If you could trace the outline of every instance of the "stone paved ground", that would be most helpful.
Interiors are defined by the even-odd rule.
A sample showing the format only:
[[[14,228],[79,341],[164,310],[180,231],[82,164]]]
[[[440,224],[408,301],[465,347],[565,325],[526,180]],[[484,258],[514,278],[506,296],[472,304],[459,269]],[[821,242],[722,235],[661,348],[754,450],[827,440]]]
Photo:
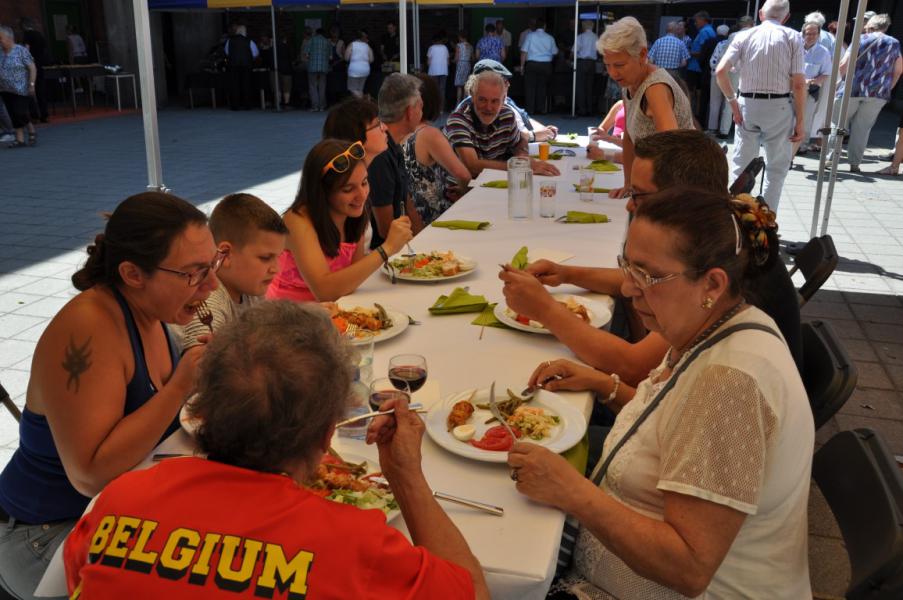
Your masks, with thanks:
[[[33,349],[50,318],[74,293],[68,278],[84,257],[84,247],[102,227],[101,212],[111,210],[123,197],[143,190],[147,182],[141,118],[133,113],[98,120],[52,125],[41,130],[39,147],[13,151],[0,148],[0,379],[18,405],[23,405]],[[805,318],[828,320],[840,334],[861,375],[855,393],[838,415],[817,433],[820,444],[838,430],[868,426],[880,431],[896,454],[903,454],[903,327],[903,219],[903,185],[901,179],[849,174],[844,166],[839,175],[829,230],[843,259],[833,277],[804,309]],[[162,110],[160,124],[165,183],[175,192],[207,210],[226,193],[245,190],[257,194],[281,210],[292,200],[305,153],[318,138],[324,115],[304,112],[268,113],[201,110]],[[850,576],[838,530],[816,489],[810,501],[810,557],[814,587],[818,597],[841,597]],[[779,214],[783,237],[792,241],[807,241],[813,206],[817,160],[796,159],[803,168],[789,173]],[[872,134],[871,157],[886,153],[893,144],[896,116],[885,112]],[[4,466],[19,442],[16,424],[10,416],[0,411],[0,467]],[[549,118],[564,130],[585,131],[587,119]],[[874,172],[884,165],[866,160],[862,169]]]

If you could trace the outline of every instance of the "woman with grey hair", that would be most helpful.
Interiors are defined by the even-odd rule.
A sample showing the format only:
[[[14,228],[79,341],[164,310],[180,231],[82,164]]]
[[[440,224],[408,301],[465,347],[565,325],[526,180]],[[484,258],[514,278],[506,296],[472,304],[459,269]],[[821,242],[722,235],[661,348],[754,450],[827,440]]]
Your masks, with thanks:
[[[633,160],[633,144],[638,140],[657,132],[675,129],[694,129],[694,124],[689,100],[679,84],[663,69],[657,67],[649,62],[646,33],[641,24],[634,17],[625,17],[609,25],[598,41],[597,48],[603,59],[609,77],[621,87],[626,110],[626,129],[623,139],[623,159],[625,186],[610,191],[610,197],[621,198],[628,196],[631,190],[630,179]]]
[[[480,566],[460,532],[437,504],[422,473],[420,450],[424,425],[403,401],[384,405],[396,413],[373,420],[368,431],[368,442],[377,444],[381,466],[403,515],[414,545],[397,530],[386,525],[384,513],[329,501],[307,488],[329,446],[338,421],[345,412],[352,376],[352,353],[321,307],[272,301],[253,307],[216,333],[202,364],[197,396],[190,408],[201,424],[196,432],[199,451],[207,455],[169,459],[147,470],[129,472],[107,486],[67,539],[65,555],[69,593],[79,590],[84,597],[121,598],[140,589],[145,597],[218,597],[227,591],[243,592],[253,585],[257,596],[271,597],[278,587],[280,596],[322,598],[489,598]],[[126,545],[133,546],[126,562],[114,558]],[[122,537],[135,537],[134,546]]]
[[[13,29],[0,25],[0,97],[8,112],[15,132],[15,140],[7,147],[18,148],[35,145],[37,138],[35,129],[30,116],[30,97],[34,95],[37,70],[33,57],[27,48],[16,43]],[[25,134],[26,127],[28,132],[28,140],[26,145]]]

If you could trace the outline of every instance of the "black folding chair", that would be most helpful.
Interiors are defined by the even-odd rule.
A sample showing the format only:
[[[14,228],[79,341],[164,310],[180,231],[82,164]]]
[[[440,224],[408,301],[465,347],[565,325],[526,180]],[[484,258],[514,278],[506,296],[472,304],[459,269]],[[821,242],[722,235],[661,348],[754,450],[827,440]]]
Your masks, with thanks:
[[[731,195],[735,195],[743,193],[751,194],[755,185],[756,179],[765,166],[765,160],[761,157],[757,157],[750,162],[747,166],[740,174],[735,181],[729,188]]]
[[[0,383],[0,401],[12,415],[18,423],[21,418],[21,413],[17,406],[13,402],[5,388]]]
[[[802,272],[805,278],[805,283],[799,288],[800,306],[805,305],[827,280],[836,268],[839,259],[832,239],[830,235],[812,238],[805,246],[796,253],[793,267],[790,271],[791,276],[798,271]]]
[[[813,476],[838,522],[849,557],[851,568],[851,580],[845,598],[857,600],[898,600],[903,597],[903,476],[891,452],[875,431],[868,429],[838,432],[814,454]]]
[[[840,339],[829,324],[821,321],[812,321],[801,324],[802,354],[802,363],[801,376],[806,389],[812,410],[816,429],[825,424],[847,401],[855,388],[858,378],[858,371],[854,363],[849,357]]]

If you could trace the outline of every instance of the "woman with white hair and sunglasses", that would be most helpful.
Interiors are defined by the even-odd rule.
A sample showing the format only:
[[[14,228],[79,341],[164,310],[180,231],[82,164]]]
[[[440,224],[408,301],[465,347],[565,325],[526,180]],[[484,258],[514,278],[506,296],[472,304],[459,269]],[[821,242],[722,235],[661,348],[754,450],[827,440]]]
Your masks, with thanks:
[[[656,132],[677,129],[694,129],[694,124],[690,102],[680,85],[666,70],[657,67],[648,60],[648,45],[645,31],[640,23],[633,17],[625,17],[608,26],[596,44],[610,78],[622,88],[622,95],[626,109],[626,130],[623,137],[623,160],[625,180],[625,186],[611,191],[610,196],[616,198],[625,197],[630,187],[630,174],[633,161],[633,143]]]
[[[13,29],[0,25],[0,100],[8,112],[15,132],[15,139],[8,147],[13,149],[35,144],[37,139],[35,129],[30,117],[30,98],[35,95],[37,70],[34,59],[28,49],[24,46],[16,44]],[[28,141],[25,141],[25,131],[27,127]]]
[[[303,301],[332,301],[351,293],[392,255],[400,251],[413,236],[409,217],[403,216],[392,221],[384,243],[368,255],[364,255],[364,235],[368,224],[367,204],[369,185],[365,160],[366,152],[363,143],[326,138],[313,147],[307,156],[303,167],[300,187],[295,200],[283,217],[289,232],[286,249],[279,258],[280,272],[271,283],[267,293],[267,298]]]

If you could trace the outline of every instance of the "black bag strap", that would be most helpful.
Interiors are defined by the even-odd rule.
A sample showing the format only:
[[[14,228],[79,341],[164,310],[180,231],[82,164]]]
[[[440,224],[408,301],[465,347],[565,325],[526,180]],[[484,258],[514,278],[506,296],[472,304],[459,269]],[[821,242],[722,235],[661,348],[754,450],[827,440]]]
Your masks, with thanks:
[[[747,330],[758,330],[770,333],[780,339],[780,335],[768,326],[756,323],[740,323],[727,328],[715,334],[699,345],[671,376],[668,381],[615,446],[604,460],[600,460],[590,476],[595,486],[599,486],[616,454],[623,446],[636,432],[643,423],[660,404],[663,399],[674,386],[680,376],[700,354],[723,339],[738,331]]]

